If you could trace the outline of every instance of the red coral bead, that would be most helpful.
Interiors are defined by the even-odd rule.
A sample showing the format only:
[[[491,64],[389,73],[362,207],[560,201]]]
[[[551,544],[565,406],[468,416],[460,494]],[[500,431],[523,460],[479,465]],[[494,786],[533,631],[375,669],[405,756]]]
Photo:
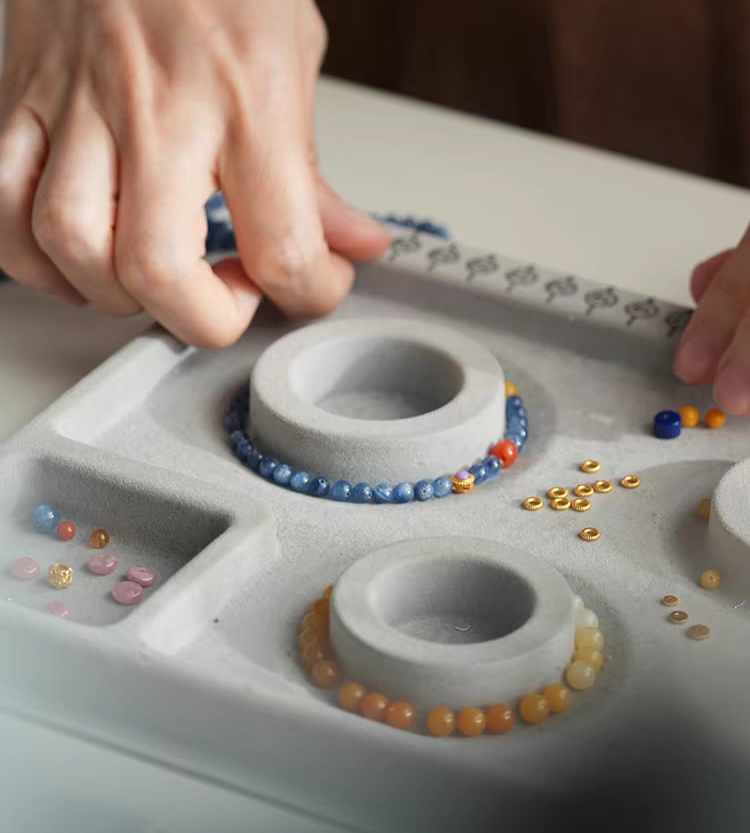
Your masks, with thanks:
[[[489,453],[500,460],[504,468],[511,466],[517,458],[518,454],[518,450],[515,444],[509,440],[502,440],[491,448]]]
[[[72,522],[66,521],[62,521],[57,528],[58,537],[62,540],[67,541],[72,539],[76,533],[76,527]]]

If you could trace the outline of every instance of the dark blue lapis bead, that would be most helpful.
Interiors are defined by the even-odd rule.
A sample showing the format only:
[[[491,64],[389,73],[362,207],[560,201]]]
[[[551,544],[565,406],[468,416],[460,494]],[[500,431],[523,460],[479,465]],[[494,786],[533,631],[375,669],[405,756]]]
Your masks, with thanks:
[[[292,490],[296,492],[303,493],[307,492],[311,485],[312,479],[311,475],[304,471],[295,471],[292,475],[289,484]]]
[[[469,468],[469,472],[474,476],[474,485],[477,486],[484,482],[488,478],[488,473],[486,468],[483,464],[479,463],[473,465]]]
[[[293,472],[290,466],[286,464],[280,464],[275,467],[272,476],[274,481],[277,485],[284,486],[288,485]]]
[[[310,493],[313,497],[327,497],[331,489],[330,481],[323,477],[317,477],[312,482]]]
[[[248,439],[244,431],[238,429],[232,432],[229,438],[229,443],[232,448],[236,448],[240,441],[247,441]]]
[[[506,426],[506,433],[515,435],[520,437],[524,440],[526,440],[528,436],[528,427],[518,424],[512,421]]]
[[[249,441],[245,439],[241,439],[235,446],[235,453],[238,458],[239,459],[244,462],[253,446]]]
[[[495,455],[490,455],[484,460],[483,464],[487,472],[487,477],[491,478],[498,475],[502,467],[500,460]]]
[[[374,490],[374,496],[375,502],[380,504],[393,502],[393,487],[388,484],[378,484]]]
[[[452,484],[448,476],[443,476],[435,479],[433,483],[433,493],[436,498],[441,498],[447,496],[452,493]]]
[[[351,496],[351,500],[356,503],[369,503],[373,502],[374,494],[372,487],[368,483],[362,482],[358,482],[352,489]]]
[[[396,503],[404,503],[412,501],[414,497],[414,489],[411,483],[402,482],[398,484],[393,491],[393,496]]]
[[[258,471],[261,476],[268,479],[271,479],[275,470],[278,465],[278,461],[274,457],[268,456],[263,456],[258,465]]]
[[[264,459],[262,453],[255,447],[251,447],[247,454],[244,461],[246,466],[252,470],[257,471],[261,462]]]
[[[522,400],[520,396],[515,395],[506,398],[506,412],[511,411],[518,412],[519,408],[525,410]]]
[[[352,490],[351,484],[345,480],[340,480],[335,482],[331,488],[331,496],[333,500],[340,501],[348,501],[350,498]]]
[[[653,428],[654,436],[660,439],[672,439],[680,436],[682,425],[682,420],[680,414],[674,411],[665,410],[660,412],[655,415],[653,423]]]
[[[419,501],[426,501],[432,499],[434,495],[434,490],[432,481],[428,480],[419,480],[414,487],[414,492],[415,498]]]
[[[514,444],[519,451],[522,449],[525,441],[525,439],[516,434],[506,434],[505,440],[506,439]]]
[[[224,427],[227,433],[231,434],[234,432],[242,429],[241,419],[239,413],[233,410],[229,410],[224,417]]]

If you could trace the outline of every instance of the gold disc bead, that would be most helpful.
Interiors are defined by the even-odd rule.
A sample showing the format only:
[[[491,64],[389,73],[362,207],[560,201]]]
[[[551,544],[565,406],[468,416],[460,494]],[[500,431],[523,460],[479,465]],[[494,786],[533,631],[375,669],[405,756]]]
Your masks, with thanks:
[[[543,507],[543,503],[542,499],[536,496],[532,496],[525,499],[522,504],[525,509],[531,511],[535,511],[539,510]]]
[[[575,487],[574,492],[577,496],[583,498],[587,498],[591,497],[594,493],[594,489],[591,485],[587,484],[580,484]]]
[[[662,599],[662,605],[669,607],[673,607],[677,605],[679,600],[677,596],[670,594],[666,594]]]
[[[593,487],[594,491],[601,494],[608,493],[612,491],[612,485],[609,481],[603,480],[597,480]]]
[[[685,611],[677,610],[669,614],[668,620],[672,623],[680,625],[685,624],[688,620],[688,615]]]
[[[463,470],[451,476],[450,477],[454,493],[461,494],[471,492],[474,486],[475,480],[474,475],[469,472]]]
[[[640,478],[635,475],[627,475],[620,480],[622,487],[629,489],[634,489],[638,488],[641,484]]]
[[[702,624],[697,624],[690,627],[686,632],[688,637],[694,640],[702,640],[707,639],[710,635],[710,628]]]
[[[577,498],[572,502],[571,507],[572,509],[578,512],[583,512],[588,511],[591,507],[591,503],[588,499],[584,498]]]
[[[594,460],[589,460],[584,461],[580,466],[581,470],[586,473],[594,473],[599,471],[601,467],[599,462]]]
[[[553,487],[548,490],[547,495],[550,499],[567,498],[570,492],[567,489],[560,487]]]
[[[582,540],[587,541],[597,541],[601,536],[601,532],[597,529],[588,527],[581,530],[579,536]]]
[[[551,508],[557,511],[562,511],[567,510],[571,508],[571,504],[570,500],[566,497],[559,497],[551,500],[550,505]]]

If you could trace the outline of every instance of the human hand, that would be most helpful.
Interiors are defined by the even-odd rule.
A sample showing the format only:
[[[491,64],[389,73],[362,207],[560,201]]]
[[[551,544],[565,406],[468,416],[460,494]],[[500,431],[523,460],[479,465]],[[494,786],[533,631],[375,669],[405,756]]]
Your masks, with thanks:
[[[351,261],[374,258],[388,246],[388,234],[364,214],[346,206],[323,181],[317,166],[313,130],[314,91],[327,36],[313,0],[8,0],[6,10],[6,58],[0,86],[0,266],[22,283],[122,317],[145,309],[183,341],[216,348],[232,343],[244,332],[264,294],[290,316],[322,315],[334,309],[349,290],[353,276]],[[203,204],[217,188],[223,189],[233,219],[240,257],[211,268],[203,259],[206,225]]]
[[[692,276],[691,291],[698,307],[682,338],[675,359],[675,373],[685,382],[699,384],[714,384],[714,399],[722,409],[731,414],[750,414],[750,228],[737,247],[720,253],[697,266]]]

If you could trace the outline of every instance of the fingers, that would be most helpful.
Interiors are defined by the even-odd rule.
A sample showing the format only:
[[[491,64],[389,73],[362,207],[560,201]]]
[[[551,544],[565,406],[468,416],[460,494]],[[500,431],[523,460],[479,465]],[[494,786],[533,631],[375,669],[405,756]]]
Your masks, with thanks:
[[[717,372],[717,377],[714,387],[714,397],[718,405],[729,414],[750,414],[750,312],[746,312],[739,324],[730,345],[720,360]]]
[[[697,265],[694,270],[691,279],[691,294],[696,303],[699,303],[705,292],[712,281],[734,251],[733,248],[714,255],[707,260]]]
[[[359,209],[349,206],[325,183],[320,183],[318,187],[318,203],[326,241],[331,249],[353,261],[366,261],[374,259],[383,254],[390,244],[391,238],[389,232]]]

